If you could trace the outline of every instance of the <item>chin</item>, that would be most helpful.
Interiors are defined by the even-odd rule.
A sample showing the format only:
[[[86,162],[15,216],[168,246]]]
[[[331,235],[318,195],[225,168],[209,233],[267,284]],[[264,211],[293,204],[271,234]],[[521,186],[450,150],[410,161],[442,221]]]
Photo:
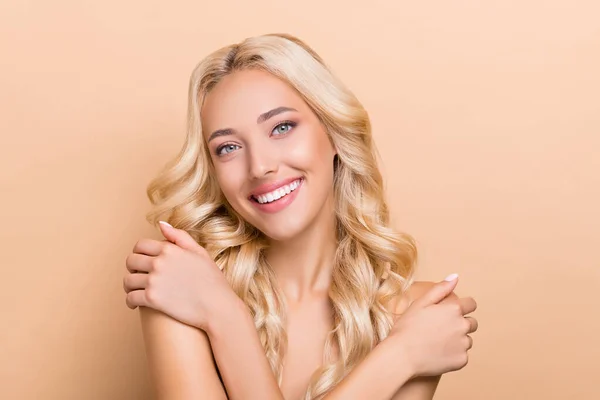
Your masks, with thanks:
[[[303,231],[303,227],[299,226],[295,224],[277,223],[279,224],[273,224],[270,226],[256,226],[261,232],[271,240],[279,242],[285,242],[293,239],[299,235]]]

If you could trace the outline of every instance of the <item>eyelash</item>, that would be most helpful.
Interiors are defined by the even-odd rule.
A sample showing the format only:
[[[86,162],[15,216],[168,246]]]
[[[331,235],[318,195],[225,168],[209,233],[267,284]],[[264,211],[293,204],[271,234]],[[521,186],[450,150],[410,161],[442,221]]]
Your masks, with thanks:
[[[298,124],[292,121],[286,120],[287,121],[282,121],[276,125],[275,125],[271,131],[271,133],[277,128],[283,125],[289,125],[291,129],[284,133],[276,135],[277,136],[281,136],[285,135]]]
[[[284,136],[288,134],[297,124],[296,122],[290,121],[281,121],[276,125],[272,128],[271,132],[272,134],[274,130],[283,125],[289,125],[290,129],[287,132],[279,134],[273,135],[276,136]],[[221,154],[222,150],[228,147],[229,146],[234,146],[239,148],[240,146],[237,145],[232,143],[224,143],[224,144],[218,147],[215,151],[217,156],[221,157],[226,155],[230,153]]]

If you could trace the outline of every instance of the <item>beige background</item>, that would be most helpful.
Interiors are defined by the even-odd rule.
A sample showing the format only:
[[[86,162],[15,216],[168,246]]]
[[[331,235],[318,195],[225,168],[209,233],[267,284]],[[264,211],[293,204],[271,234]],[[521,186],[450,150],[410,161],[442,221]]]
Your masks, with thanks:
[[[144,221],[146,183],[183,143],[188,77],[196,63],[212,49],[255,34],[289,31],[310,43],[357,94],[371,114],[383,161],[395,223],[418,239],[422,256],[419,277],[435,281],[454,271],[463,276],[457,291],[478,299],[480,327],[467,369],[444,377],[436,399],[598,399],[600,260],[597,250],[600,236],[600,8],[598,1],[368,1],[278,1],[179,1],[168,5],[163,1],[2,1],[0,5],[0,97],[1,167],[0,392],[1,399],[150,399],[137,313],[126,309],[121,284],[125,258],[139,237],[160,235]]]

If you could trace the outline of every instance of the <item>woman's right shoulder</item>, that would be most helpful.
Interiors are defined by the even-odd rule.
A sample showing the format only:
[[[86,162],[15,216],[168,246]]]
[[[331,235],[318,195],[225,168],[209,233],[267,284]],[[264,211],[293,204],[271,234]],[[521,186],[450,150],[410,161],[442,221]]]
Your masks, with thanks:
[[[157,399],[186,398],[198,398],[210,394],[207,398],[223,399],[227,398],[217,370],[209,339],[205,332],[195,327],[182,323],[163,313],[153,309],[141,307],[140,312],[142,330],[149,371],[156,393]]]

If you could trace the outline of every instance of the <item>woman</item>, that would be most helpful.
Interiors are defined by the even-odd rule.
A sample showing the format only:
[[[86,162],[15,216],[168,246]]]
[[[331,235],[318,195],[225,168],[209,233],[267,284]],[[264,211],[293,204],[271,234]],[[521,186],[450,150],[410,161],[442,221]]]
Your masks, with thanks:
[[[457,282],[455,275],[437,284],[412,281],[417,251],[411,237],[391,230],[368,115],[354,95],[333,75],[319,56],[303,42],[289,35],[263,35],[218,50],[203,60],[192,73],[189,89],[188,132],[182,152],[149,186],[148,195],[156,209],[147,217],[153,224],[163,217],[172,224],[159,224],[166,241],[140,239],[127,259],[124,283],[129,308],[141,307],[142,325],[153,383],[159,399],[388,399],[419,400],[432,398],[441,374],[464,367],[478,321],[465,315],[475,310],[475,300],[451,294]]]

